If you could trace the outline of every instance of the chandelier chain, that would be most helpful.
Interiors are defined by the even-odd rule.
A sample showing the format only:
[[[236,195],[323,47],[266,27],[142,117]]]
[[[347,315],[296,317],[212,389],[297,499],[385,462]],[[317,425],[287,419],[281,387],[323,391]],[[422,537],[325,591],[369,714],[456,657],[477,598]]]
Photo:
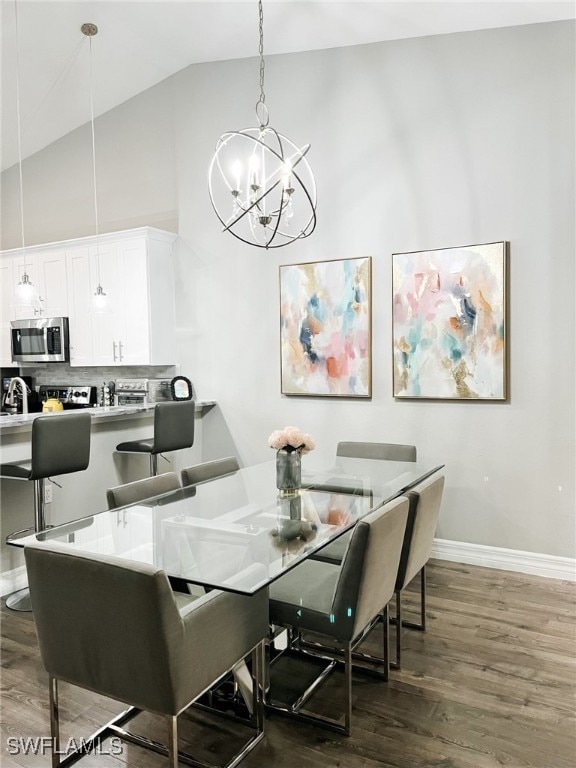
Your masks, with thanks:
[[[259,5],[259,44],[260,66],[260,102],[265,105],[264,79],[265,75],[265,66],[263,40],[263,7],[262,0],[259,0],[258,7]]]

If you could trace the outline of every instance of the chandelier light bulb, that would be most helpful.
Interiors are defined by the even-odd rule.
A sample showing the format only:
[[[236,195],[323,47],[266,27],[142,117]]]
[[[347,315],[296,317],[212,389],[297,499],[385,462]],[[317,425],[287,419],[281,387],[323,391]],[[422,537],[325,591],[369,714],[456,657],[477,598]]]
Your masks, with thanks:
[[[257,187],[259,186],[259,179],[260,161],[259,157],[256,153],[256,147],[250,158],[249,164],[250,166],[250,182],[252,186]]]
[[[283,181],[285,190],[291,187],[291,180],[292,164],[289,159],[284,162],[283,173]]]
[[[242,165],[240,161],[236,160],[232,165],[232,171],[234,178],[235,185],[233,190],[239,191],[241,186],[242,169]]]

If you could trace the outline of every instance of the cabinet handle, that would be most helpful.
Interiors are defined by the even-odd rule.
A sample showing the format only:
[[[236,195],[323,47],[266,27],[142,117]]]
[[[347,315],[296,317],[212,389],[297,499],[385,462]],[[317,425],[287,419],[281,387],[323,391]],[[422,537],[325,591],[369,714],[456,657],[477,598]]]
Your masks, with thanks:
[[[119,348],[119,357],[120,363],[123,359],[123,352],[122,348],[123,346],[121,341],[118,342]]]
[[[116,346],[116,342],[113,342],[113,361],[116,362],[117,358]]]

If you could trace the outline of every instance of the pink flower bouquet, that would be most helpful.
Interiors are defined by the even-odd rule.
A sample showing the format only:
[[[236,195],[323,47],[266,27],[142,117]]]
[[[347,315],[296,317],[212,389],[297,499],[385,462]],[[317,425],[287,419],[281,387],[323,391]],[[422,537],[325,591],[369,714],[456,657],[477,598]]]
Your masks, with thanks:
[[[299,428],[292,426],[288,426],[283,429],[274,431],[268,438],[268,446],[276,450],[285,449],[289,451],[299,450],[303,453],[307,453],[315,448],[315,443],[309,434],[302,432]]]

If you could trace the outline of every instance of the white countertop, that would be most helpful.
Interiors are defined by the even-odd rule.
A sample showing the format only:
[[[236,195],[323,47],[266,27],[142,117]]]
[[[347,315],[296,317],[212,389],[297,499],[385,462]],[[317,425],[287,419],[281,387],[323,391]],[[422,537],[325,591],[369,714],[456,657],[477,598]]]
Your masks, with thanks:
[[[94,420],[101,421],[105,421],[123,417],[129,417],[136,416],[140,414],[144,415],[154,410],[155,404],[132,406],[121,406],[99,407],[82,409],[82,412],[88,412]],[[37,417],[41,416],[52,415],[49,413],[28,413],[30,414],[4,415],[0,416],[0,432],[4,432],[8,429],[19,427],[31,427],[32,423]],[[213,400],[200,400],[195,403],[197,412],[211,407],[217,403]],[[59,415],[66,415],[79,412],[79,410],[65,410],[56,412]]]

